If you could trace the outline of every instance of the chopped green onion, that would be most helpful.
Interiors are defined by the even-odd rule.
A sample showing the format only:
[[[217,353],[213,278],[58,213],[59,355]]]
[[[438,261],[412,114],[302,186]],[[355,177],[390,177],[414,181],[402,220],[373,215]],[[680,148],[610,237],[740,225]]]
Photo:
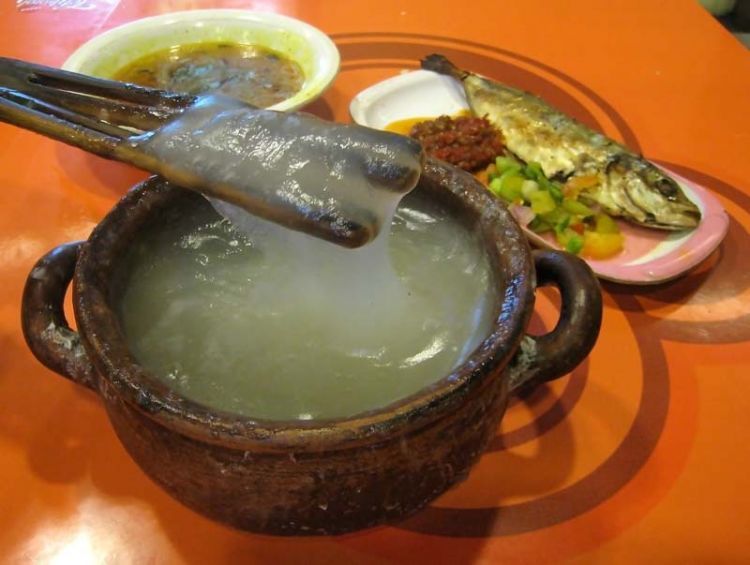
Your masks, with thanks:
[[[555,208],[549,212],[543,214],[545,220],[552,225],[557,225],[561,224],[564,220],[570,220],[570,214],[566,211],[560,207],[555,206]]]
[[[521,189],[524,179],[518,173],[520,169],[517,167],[512,167],[507,169],[498,177],[490,181],[490,188],[498,195],[508,202],[515,202],[522,199]]]
[[[518,161],[508,155],[496,157],[495,164],[498,171],[502,174],[507,170],[512,168],[516,168],[520,171],[522,165]]]
[[[531,194],[540,190],[538,183],[536,181],[527,179],[523,181],[521,188],[521,192],[523,197],[526,202],[530,202],[530,198]]]
[[[536,216],[528,225],[527,227],[536,233],[543,233],[554,230],[552,226],[542,218],[540,216]]]
[[[555,202],[559,204],[563,202],[563,194],[561,188],[554,182],[550,181],[547,189],[551,195]]]
[[[553,211],[556,207],[554,200],[549,192],[541,190],[530,195],[530,201],[532,210],[537,214],[545,214]]]
[[[555,232],[561,232],[567,230],[570,224],[571,219],[571,215],[564,215],[555,226]]]
[[[489,185],[488,185],[491,191],[495,194],[499,196],[500,195],[501,181],[500,177],[498,176],[489,181]]]
[[[523,172],[527,178],[538,181],[543,178],[546,180],[546,177],[541,166],[538,162],[530,162],[525,165]]]
[[[583,238],[579,235],[576,234],[568,239],[565,246],[565,250],[573,254],[579,254],[583,248],[584,242]]]
[[[565,210],[573,214],[583,217],[588,217],[593,216],[595,212],[590,208],[578,201],[568,198],[563,200],[562,206]]]
[[[535,215],[526,227],[536,233],[554,232],[555,239],[561,248],[573,254],[578,254],[583,251],[584,243],[597,237],[603,240],[607,237],[613,240],[612,249],[614,253],[622,248],[622,240],[617,223],[608,215],[598,212],[598,208],[582,194],[577,196],[577,191],[570,192],[569,197],[565,197],[561,183],[550,179],[546,176],[540,163],[534,162],[522,163],[510,153],[496,157],[494,170],[489,175],[489,189],[508,203],[522,203],[529,206]],[[592,246],[586,243],[587,250]],[[609,253],[609,248],[604,250]]]

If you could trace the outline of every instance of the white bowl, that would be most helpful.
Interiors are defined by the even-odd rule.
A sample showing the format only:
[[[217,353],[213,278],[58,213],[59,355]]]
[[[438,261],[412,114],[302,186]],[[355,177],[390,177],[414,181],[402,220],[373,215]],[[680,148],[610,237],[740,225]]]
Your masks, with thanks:
[[[63,64],[63,69],[99,77],[108,78],[129,63],[150,53],[185,43],[197,43],[205,41],[224,41],[258,45],[278,52],[299,64],[305,74],[305,81],[300,91],[293,96],[271,107],[275,110],[294,110],[318,98],[332,82],[339,70],[340,56],[335,44],[327,35],[307,23],[278,14],[228,9],[212,9],[175,12],[137,20],[112,29],[93,38],[77,49]]]
[[[357,94],[350,103],[349,112],[354,122],[363,125],[377,129],[382,129],[389,124],[400,120],[419,117],[430,118],[446,115],[454,115],[469,108],[461,84],[450,77],[425,70],[417,70],[400,74],[373,85]]]

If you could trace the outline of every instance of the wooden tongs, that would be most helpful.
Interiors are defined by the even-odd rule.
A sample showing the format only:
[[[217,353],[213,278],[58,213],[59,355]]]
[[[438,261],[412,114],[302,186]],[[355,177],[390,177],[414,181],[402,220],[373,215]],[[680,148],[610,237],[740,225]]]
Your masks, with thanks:
[[[280,197],[270,200],[267,194],[260,195],[236,190],[225,182],[199,177],[172,163],[164,163],[144,151],[137,141],[194,105],[200,97],[169,92],[84,75],[8,58],[0,58],[0,120],[41,134],[103,157],[120,161],[160,175],[176,185],[200,191],[206,195],[236,205],[253,214],[293,229],[348,247],[359,247],[373,238],[373,228],[336,212],[310,215],[293,203]]]

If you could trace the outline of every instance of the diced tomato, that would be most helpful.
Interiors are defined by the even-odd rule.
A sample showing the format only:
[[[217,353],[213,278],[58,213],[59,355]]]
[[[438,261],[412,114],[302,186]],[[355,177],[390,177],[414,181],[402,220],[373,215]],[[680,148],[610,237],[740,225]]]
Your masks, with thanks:
[[[488,169],[483,169],[474,173],[475,178],[484,185],[487,186],[489,183],[489,173]]]
[[[605,259],[613,256],[623,250],[624,238],[621,233],[601,233],[590,231],[585,231],[584,236],[583,255],[593,259]]]
[[[593,187],[599,184],[600,181],[597,175],[592,174],[590,175],[585,175],[575,176],[571,178],[566,182],[565,187],[572,190],[580,190]]]

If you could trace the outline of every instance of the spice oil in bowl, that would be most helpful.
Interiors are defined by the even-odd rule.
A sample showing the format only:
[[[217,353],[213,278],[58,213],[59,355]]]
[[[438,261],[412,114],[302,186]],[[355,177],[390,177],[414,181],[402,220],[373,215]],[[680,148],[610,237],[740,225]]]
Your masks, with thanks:
[[[218,93],[233,97],[255,106],[264,108],[272,106],[295,95],[303,86],[305,79],[304,73],[299,64],[280,53],[261,46],[218,41],[176,45],[150,53],[128,64],[113,74],[113,79],[144,86],[191,94]]]

